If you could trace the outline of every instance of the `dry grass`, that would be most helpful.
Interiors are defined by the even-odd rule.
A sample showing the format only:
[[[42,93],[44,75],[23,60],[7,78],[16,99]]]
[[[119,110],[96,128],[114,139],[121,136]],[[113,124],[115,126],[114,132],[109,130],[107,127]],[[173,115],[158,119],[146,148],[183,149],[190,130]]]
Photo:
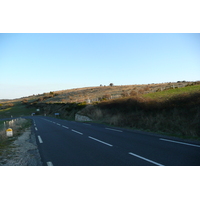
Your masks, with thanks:
[[[150,93],[159,91],[167,89],[174,87],[176,88],[181,87],[185,87],[183,86],[194,84],[193,82],[185,82],[183,83],[170,83],[154,84],[134,85],[114,86],[107,86],[95,87],[81,88],[68,90],[58,91],[55,93],[59,94],[54,98],[50,98],[44,101],[45,102],[52,102],[50,103],[60,102],[65,103],[70,102],[68,103],[77,102],[94,102],[99,101],[106,100],[105,97],[107,97],[107,99],[114,99],[123,97],[132,96],[134,95],[134,93],[138,95]]]
[[[9,127],[10,128],[13,130],[13,137],[20,135],[22,130],[29,124],[30,124],[28,120],[23,118],[17,118],[17,119],[6,121],[2,123],[1,122],[0,131],[0,143],[1,143],[8,139],[7,134],[6,136],[6,131]]]
[[[179,88],[184,87],[189,85],[200,84],[200,82],[196,81],[198,82],[172,82],[168,83],[150,84],[135,85],[109,86],[88,87],[82,88],[69,89],[67,90],[56,91],[48,93],[44,93],[39,95],[35,95],[27,97],[22,98],[17,100],[9,101],[9,103],[13,103],[17,101],[21,101],[29,103],[70,103],[77,102],[75,103],[84,102],[91,103],[93,102],[100,101],[108,99],[114,99],[124,97],[144,94],[153,93],[160,91],[167,90],[171,88]]]
[[[159,131],[172,133],[184,136],[199,136],[200,112],[200,96],[198,92],[200,87],[200,82],[178,82],[176,83],[168,83],[156,84],[138,85],[116,86],[106,86],[81,88],[59,91],[41,94],[6,102],[7,101],[0,102],[3,106],[4,110],[0,108],[0,113],[10,115],[11,111],[14,113],[22,112],[21,105],[25,106],[30,106],[30,110],[40,107],[42,112],[40,113],[53,114],[59,112],[60,116],[72,119],[77,112],[86,115],[95,120],[108,123],[117,126],[124,126],[154,131]],[[83,109],[84,105],[79,105],[78,102],[84,102],[90,103],[92,104]],[[5,104],[15,105],[6,109],[11,109],[9,110],[5,110]],[[32,113],[26,108],[23,112],[30,115]],[[193,92],[188,92],[191,88]]]
[[[31,124],[30,120],[19,118],[15,120],[6,121],[5,123],[1,121],[0,128],[0,159],[4,158],[8,158],[12,156],[13,154],[13,150],[10,150],[14,148],[15,148],[15,144],[14,146],[13,143],[18,137],[19,136],[23,133],[25,129],[31,125]],[[12,128],[13,130],[13,137],[7,137],[6,133],[6,129],[8,128]]]
[[[81,111],[81,114],[84,114],[93,119],[108,123],[111,125],[125,127],[130,127],[138,129],[149,130],[155,132],[161,132],[168,133],[176,135],[183,137],[200,137],[200,91],[195,93],[186,93],[175,95],[168,99],[159,99],[161,98],[156,99],[146,98],[139,96],[107,101],[99,103],[99,104],[87,107]]]

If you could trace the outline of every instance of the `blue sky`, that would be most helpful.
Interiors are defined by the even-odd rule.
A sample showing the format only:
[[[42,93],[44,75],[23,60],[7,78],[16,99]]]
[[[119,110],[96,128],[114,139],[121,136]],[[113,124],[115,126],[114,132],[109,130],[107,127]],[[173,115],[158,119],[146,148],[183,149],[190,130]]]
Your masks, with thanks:
[[[17,98],[45,92],[91,86],[108,85],[113,82],[116,85],[146,84],[151,83],[174,82],[183,80],[190,81],[200,80],[200,34],[178,33],[167,34],[157,33],[145,33],[141,34],[137,33],[59,33],[52,34],[48,33],[36,33],[30,34],[12,33],[8,34],[0,33],[0,68],[1,72],[0,87],[0,99],[7,98]]]

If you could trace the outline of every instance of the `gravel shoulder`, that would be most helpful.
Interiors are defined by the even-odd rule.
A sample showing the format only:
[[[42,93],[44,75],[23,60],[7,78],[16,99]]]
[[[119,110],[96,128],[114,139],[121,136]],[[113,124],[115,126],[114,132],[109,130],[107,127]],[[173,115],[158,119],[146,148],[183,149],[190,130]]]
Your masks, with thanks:
[[[36,142],[35,135],[31,133],[31,129],[29,128],[27,129],[26,129],[24,133],[15,140],[12,145],[5,150],[0,158],[0,166],[42,166],[42,164],[39,152],[37,146]]]

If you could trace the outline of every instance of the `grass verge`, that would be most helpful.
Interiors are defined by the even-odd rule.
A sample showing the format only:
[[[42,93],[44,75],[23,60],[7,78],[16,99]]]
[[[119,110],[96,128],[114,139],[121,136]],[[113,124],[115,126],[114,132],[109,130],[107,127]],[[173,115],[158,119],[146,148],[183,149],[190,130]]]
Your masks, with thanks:
[[[18,102],[14,104],[14,106],[4,109],[0,109],[0,118],[5,118],[16,117],[20,117],[30,115],[37,110],[34,108],[27,108],[27,106],[22,104]]]
[[[4,153],[9,154],[9,148],[14,146],[12,146],[13,141],[14,141],[24,132],[26,128],[30,127],[32,123],[31,120],[22,118],[16,118],[18,119],[7,121],[5,121],[1,122],[0,127],[0,156]],[[7,137],[6,133],[6,129],[8,128],[12,128],[13,132],[13,137]]]

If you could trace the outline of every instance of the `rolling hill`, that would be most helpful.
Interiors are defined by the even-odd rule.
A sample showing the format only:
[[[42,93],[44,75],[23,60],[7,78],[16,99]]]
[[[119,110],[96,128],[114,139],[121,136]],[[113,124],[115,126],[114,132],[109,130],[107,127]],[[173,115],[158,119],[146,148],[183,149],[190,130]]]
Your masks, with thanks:
[[[168,133],[184,137],[200,137],[199,133],[200,131],[200,81],[193,82],[181,81],[177,81],[179,82],[154,84],[135,85],[113,86],[105,86],[81,88],[71,89],[40,94],[7,101],[0,101],[0,118],[13,117],[29,115],[33,113],[41,115],[45,115],[54,116],[55,113],[59,113],[61,118],[70,120],[74,120],[76,113],[89,117],[94,121],[102,123],[105,123],[116,126],[127,127],[152,131],[162,133]]]

